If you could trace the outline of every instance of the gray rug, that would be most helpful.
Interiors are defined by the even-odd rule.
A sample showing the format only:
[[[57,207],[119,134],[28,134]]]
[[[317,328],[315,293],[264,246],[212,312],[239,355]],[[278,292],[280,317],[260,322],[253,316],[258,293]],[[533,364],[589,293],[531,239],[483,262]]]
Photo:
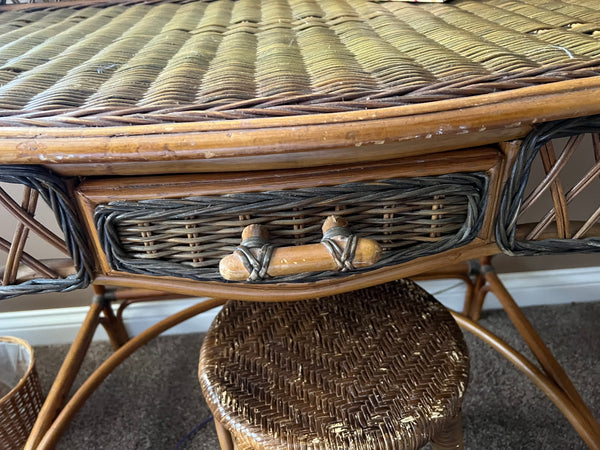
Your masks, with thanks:
[[[161,337],[140,350],[116,370],[93,395],[77,416],[60,442],[59,449],[116,449],[120,450],[157,449],[194,449],[219,449],[213,423],[206,424],[183,440],[196,427],[211,416],[203,400],[197,379],[197,363],[202,334]],[[531,382],[493,350],[467,334],[472,363],[471,380],[463,410],[466,449],[585,449],[585,445],[553,404]],[[526,308],[526,314],[571,377],[596,417],[600,417],[600,362],[600,302],[593,303]],[[67,350],[66,346],[36,347],[37,366],[46,393]],[[520,350],[525,348],[502,311],[485,313],[481,323]],[[94,343],[76,384],[81,382],[111,351],[107,343]]]

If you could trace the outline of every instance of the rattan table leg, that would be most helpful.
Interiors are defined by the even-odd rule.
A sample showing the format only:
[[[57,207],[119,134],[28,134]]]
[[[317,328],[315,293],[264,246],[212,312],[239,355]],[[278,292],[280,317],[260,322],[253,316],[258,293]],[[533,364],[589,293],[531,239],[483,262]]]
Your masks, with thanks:
[[[100,323],[106,331],[114,351],[116,350],[129,340],[129,337],[124,325],[123,321],[118,319],[115,315],[111,305],[111,297],[106,292],[106,288],[103,286],[95,285],[94,288],[98,300],[102,305],[102,311],[103,315],[100,320]]]
[[[166,318],[132,338],[109,357],[89,376],[64,407],[41,440],[37,439],[39,447],[32,446],[27,448],[41,450],[48,450],[53,449],[71,421],[85,402],[99,386],[109,374],[138,349],[165,331],[196,315],[222,305],[227,300],[217,299],[207,299]]]
[[[552,383],[554,387],[566,395],[569,400],[568,407],[562,402],[558,407],[568,419],[573,413],[573,408],[578,410],[577,419],[583,428],[576,428],[580,435],[585,438],[582,432],[588,433],[589,439],[585,441],[593,448],[600,448],[600,426],[566,374],[564,370],[556,360],[497,276],[491,264],[491,257],[487,256],[479,259],[480,266],[475,274],[471,271],[470,275],[475,275],[474,282],[469,276],[467,285],[468,289],[463,315],[475,322],[479,320],[484,300],[488,292],[492,292],[497,296],[508,316],[515,326],[540,363],[547,377],[548,382]],[[464,279],[465,270],[462,264],[450,266],[442,271],[427,273],[414,277],[418,280],[449,278],[455,278]],[[525,372],[527,371],[520,367]]]
[[[480,319],[485,298],[490,289],[484,274],[480,271],[481,266],[487,266],[491,265],[492,256],[486,256],[479,259],[480,266],[475,278],[473,292],[473,297],[469,309],[465,308],[463,312],[466,315],[472,320],[477,321]]]
[[[432,441],[432,448],[435,450],[459,450],[463,449],[462,415],[460,412],[453,418],[452,418],[442,432],[437,434]]]
[[[591,426],[586,417],[557,384],[526,358],[503,340],[470,319],[458,313],[450,311],[460,327],[473,334],[488,344],[514,365],[536,384],[540,389],[559,409],[588,446],[592,449],[600,449],[600,434]]]
[[[119,321],[112,310],[110,302],[106,303],[103,308],[103,316],[100,321],[106,332],[113,348],[113,350],[117,350],[129,340],[129,336],[122,321]]]
[[[102,309],[102,305],[94,301],[90,307],[83,323],[61,367],[46,399],[42,407],[24,449],[35,449],[45,434],[49,429],[65,402],[81,366],[99,322]]]
[[[501,303],[509,318],[537,359],[545,372],[556,384],[571,400],[585,418],[591,431],[597,436],[597,447],[600,448],[600,425],[591,412],[579,394],[569,377],[538,334],[501,281],[491,266],[481,267],[492,292],[494,293]]]

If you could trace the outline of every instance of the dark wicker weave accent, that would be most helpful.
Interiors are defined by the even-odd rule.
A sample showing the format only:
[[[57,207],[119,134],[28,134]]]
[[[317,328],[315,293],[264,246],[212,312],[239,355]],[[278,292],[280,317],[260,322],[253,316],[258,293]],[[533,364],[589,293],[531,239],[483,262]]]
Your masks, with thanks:
[[[434,254],[466,244],[476,236],[482,223],[487,196],[487,179],[484,174],[474,173],[344,184],[336,186],[252,193],[237,193],[226,195],[173,199],[119,202],[98,206],[94,217],[103,248],[112,267],[121,271],[159,276],[172,276],[203,280],[222,280],[217,269],[220,259],[234,251],[240,243],[242,228],[253,223],[266,225],[274,246],[288,246],[319,242],[322,238],[321,227],[326,217],[332,215],[345,217],[353,234],[377,240],[384,250],[380,261],[366,270],[397,264],[422,256]],[[324,276],[347,276],[350,272],[306,274],[275,278],[271,282],[319,279]]]
[[[532,164],[541,148],[554,139],[581,135],[585,133],[600,133],[600,115],[560,121],[550,122],[539,126],[524,139],[520,152],[512,168],[510,177],[504,189],[501,205],[496,228],[496,237],[499,245],[505,253],[512,255],[528,255],[573,252],[600,252],[600,236],[593,236],[576,239],[572,238],[529,240],[520,240],[516,238],[517,225]],[[592,180],[600,175],[600,148],[596,138],[595,144],[596,150],[596,163],[575,187],[565,195],[561,190],[562,201],[566,204],[579,193],[578,186],[584,188]],[[549,218],[554,220],[562,214],[556,204]],[[598,210],[592,216],[586,225],[591,226],[600,219]],[[551,182],[544,183],[547,189],[551,187]],[[563,168],[555,164],[556,169]]]
[[[1,165],[0,170],[0,182],[12,183],[24,185],[36,190],[53,211],[64,236],[64,242],[77,272],[66,277],[47,278],[41,277],[9,285],[0,285],[0,300],[26,294],[69,291],[85,287],[90,283],[92,270],[92,259],[88,244],[88,240],[83,227],[79,224],[78,217],[72,200],[68,194],[64,181],[45,168],[36,166],[18,165]]]
[[[533,0],[456,0],[447,4],[414,4],[360,0],[297,1],[293,0],[141,1],[96,1],[86,6],[61,3],[20,10],[0,9],[0,126],[100,126],[197,121],[351,111],[444,100],[598,75],[600,68],[598,1],[556,0],[549,2]]]
[[[216,419],[232,433],[240,449],[277,449],[290,448],[325,449],[416,449],[428,442],[460,409],[463,394],[468,382],[469,365],[466,345],[459,329],[447,310],[432,297],[409,280],[402,280],[385,285],[323,299],[281,303],[228,302],[216,318],[206,336],[201,349],[199,375],[204,396]]]

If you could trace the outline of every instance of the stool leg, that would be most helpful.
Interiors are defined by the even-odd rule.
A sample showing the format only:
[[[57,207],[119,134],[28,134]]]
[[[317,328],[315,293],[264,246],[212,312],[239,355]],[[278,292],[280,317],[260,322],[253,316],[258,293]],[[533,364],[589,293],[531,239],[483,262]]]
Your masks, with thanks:
[[[447,423],[445,428],[434,437],[432,441],[432,448],[435,450],[450,450],[463,449],[462,417],[460,412]]]
[[[220,444],[221,450],[234,450],[235,448],[233,442],[232,436],[231,435],[215,417],[214,424],[217,432],[218,438]]]

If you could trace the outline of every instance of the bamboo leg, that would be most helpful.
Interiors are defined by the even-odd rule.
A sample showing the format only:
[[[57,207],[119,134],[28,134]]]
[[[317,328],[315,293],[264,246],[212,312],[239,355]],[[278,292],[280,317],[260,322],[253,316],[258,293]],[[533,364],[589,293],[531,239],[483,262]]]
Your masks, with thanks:
[[[487,330],[468,318],[458,313],[450,311],[460,327],[470,332],[487,343],[513,364],[535,383],[540,389],[559,409],[586,443],[592,449],[600,449],[600,433],[590,425],[587,419],[566,394],[547,376],[533,364],[508,344]]]
[[[85,402],[110,373],[138,349],[166,330],[194,316],[223,304],[226,300],[216,299],[209,299],[185,309],[164,319],[131,339],[117,350],[98,367],[85,381],[65,406],[42,439],[36,450],[53,449],[78,410],[82,407]]]
[[[477,321],[481,318],[481,313],[485,298],[489,290],[484,274],[481,271],[481,267],[491,266],[491,256],[480,258],[479,262],[480,264],[475,280],[473,291],[474,291],[473,298],[468,310],[465,306],[463,314],[467,315],[472,320]]]
[[[112,309],[111,304],[112,296],[107,294],[105,286],[94,285],[94,290],[99,301],[102,305],[102,311],[103,315],[100,320],[100,322],[107,334],[114,350],[116,350],[129,340],[129,336],[124,326],[123,321],[116,317]]]
[[[230,433],[223,426],[219,421],[215,419],[214,422],[217,433],[220,446],[222,450],[235,450],[232,437]]]
[[[479,321],[481,317],[481,313],[485,299],[490,290],[490,289],[483,275],[478,275],[475,281],[473,299],[471,303],[469,311],[465,310],[464,312],[470,319],[475,321]]]
[[[441,432],[436,435],[432,441],[432,446],[433,450],[462,450],[463,448],[462,414],[459,412],[455,417],[451,419],[445,428]]]
[[[122,321],[118,320],[113,311],[110,302],[107,302],[104,306],[102,311],[103,313],[100,322],[106,331],[112,346],[114,350],[116,350],[126,343],[130,339]]]
[[[471,280],[470,276],[467,283],[466,281],[466,286],[465,299],[463,307],[463,314],[467,314],[467,312],[471,309],[474,298],[475,292],[475,283]]]
[[[61,367],[46,399],[43,405],[26,444],[25,449],[35,449],[49,428],[63,406],[86,354],[96,329],[98,325],[102,308],[100,304],[93,302],[82,325],[75,340],[72,345]]]
[[[600,449],[600,426],[586,405],[562,367],[557,361],[505,287],[491,266],[483,267],[483,272],[492,292],[494,293],[501,303],[509,318],[535,356],[546,373],[567,396],[585,419],[591,432],[597,438],[596,445]]]

